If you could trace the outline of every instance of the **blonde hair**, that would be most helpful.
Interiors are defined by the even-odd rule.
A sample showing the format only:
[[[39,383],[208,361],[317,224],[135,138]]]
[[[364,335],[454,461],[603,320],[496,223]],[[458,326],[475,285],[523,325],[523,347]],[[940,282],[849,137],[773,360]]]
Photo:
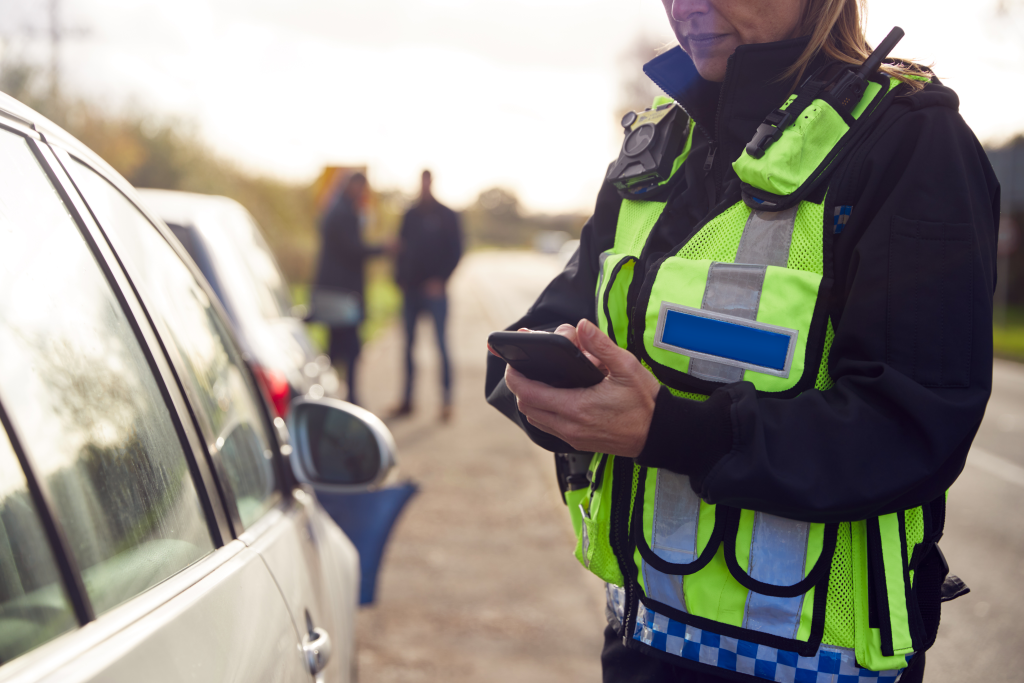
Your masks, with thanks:
[[[807,68],[818,54],[822,54],[831,60],[851,64],[861,64],[871,52],[865,36],[863,18],[866,13],[866,0],[806,0],[800,34],[810,36],[810,42],[798,60],[783,74],[783,78],[794,77],[795,83],[799,83],[803,78]],[[880,67],[880,71],[909,85],[912,93],[922,89],[932,75],[929,69],[908,61],[896,60],[895,63],[885,63]]]

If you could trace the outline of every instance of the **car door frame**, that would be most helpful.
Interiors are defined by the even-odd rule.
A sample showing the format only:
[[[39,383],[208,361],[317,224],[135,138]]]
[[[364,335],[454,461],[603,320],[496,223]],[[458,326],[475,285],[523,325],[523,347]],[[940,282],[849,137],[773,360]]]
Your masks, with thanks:
[[[9,680],[31,672],[40,677],[72,660],[197,583],[234,557],[246,547],[232,538],[219,494],[210,488],[213,481],[202,460],[195,457],[198,437],[189,421],[182,419],[185,400],[173,382],[170,366],[161,352],[155,332],[147,323],[140,304],[107,243],[101,236],[84,203],[44,136],[32,122],[0,108],[0,127],[23,137],[67,210],[122,309],[160,390],[186,458],[212,539],[214,551],[166,580],[102,615],[96,615],[82,583],[81,574],[59,521],[53,513],[52,497],[45,483],[35,475],[36,468],[21,443],[21,436],[5,416],[4,427],[21,464],[48,536],[65,590],[75,610],[79,627],[4,664],[0,672],[0,680]]]
[[[236,501],[218,451],[209,444],[195,453],[200,461],[199,451],[209,461],[205,473],[213,480],[228,518],[231,536],[258,551],[277,583],[300,641],[307,635],[305,612],[317,611],[316,626],[327,626],[334,636],[350,636],[354,641],[353,624],[346,623],[341,606],[326,604],[328,596],[315,587],[312,592],[322,601],[317,605],[296,605],[281,582],[295,577],[296,567],[290,567],[291,572],[275,571],[274,562],[261,551],[267,544],[259,541],[272,537],[275,527],[302,526],[312,535],[314,526],[322,523],[326,515],[319,506],[312,488],[301,485],[294,476],[289,460],[291,449],[283,419],[273,417],[272,405],[263,385],[257,379],[242,345],[221,302],[185,249],[162,220],[142,205],[133,187],[103,161],[71,138],[73,145],[62,145],[53,140],[48,141],[71,186],[81,198],[86,197],[75,184],[68,166],[76,161],[84,164],[113,185],[145,218],[179,257],[202,289],[221,320],[223,332],[241,360],[247,383],[260,397],[256,404],[271,446],[278,499],[263,515],[246,529],[241,523]],[[145,312],[147,320],[159,339],[180,393],[186,398],[184,404],[200,443],[205,443],[201,418],[182,380],[185,373],[184,360],[175,347],[161,321],[149,314],[145,295],[132,283],[130,271],[118,260],[118,264]],[[331,670],[340,673],[344,669],[341,659],[355,657],[351,644],[338,641],[335,648],[339,652],[328,665]],[[305,566],[306,571],[315,574],[328,560],[324,555],[332,551],[312,538],[321,567]],[[89,217],[116,260],[116,249],[96,217],[90,210]],[[295,518],[304,516],[308,524],[295,526]],[[352,588],[353,595],[358,595],[359,586],[357,577]],[[322,530],[318,535],[327,544],[328,534]],[[215,438],[212,428],[206,427],[211,438]]]
[[[247,382],[260,398],[257,403],[272,452],[276,487],[279,496],[274,508],[289,497],[285,470],[282,460],[282,445],[278,431],[270,419],[263,390],[253,374],[229,323],[230,319],[215,293],[182,246],[162,221],[140,204],[132,186],[104,162],[83,148],[70,151],[62,148],[57,141],[50,141],[50,146],[63,169],[71,187],[81,199],[86,195],[75,185],[69,166],[76,161],[86,165],[114,187],[139,211],[180,259],[206,295],[221,321],[225,333],[242,363]],[[108,235],[83,199],[91,223],[104,241],[128,282],[150,326],[154,331],[160,347],[169,362],[173,380],[184,399],[183,406],[201,446],[193,445],[196,460],[207,461],[204,475],[217,491],[222,504],[221,510],[227,517],[230,527],[227,538],[239,538],[244,531],[237,505],[224,464],[217,449],[204,436],[204,429],[215,441],[212,426],[203,424],[207,421],[195,405],[198,401],[189,400],[189,391],[182,378],[186,375],[185,361],[172,342],[170,332],[156,316],[150,314],[145,295],[132,281],[130,271],[121,261]]]
[[[131,199],[133,191],[123,192],[124,182],[116,172],[73,139],[43,124],[42,128],[0,104],[0,127],[24,138],[79,231],[133,331],[165,403],[189,467],[213,543],[213,551],[167,579],[101,615],[95,614],[81,580],[81,574],[56,515],[46,483],[35,476],[36,469],[21,444],[19,435],[4,415],[3,424],[26,476],[60,572],[60,577],[77,617],[78,627],[0,666],[0,681],[35,680],[59,670],[193,587],[248,549],[231,517],[237,515],[237,507],[226,499],[211,463],[191,405],[180,382],[179,373],[136,288],[68,172],[69,157],[66,147],[75,148],[76,156]],[[265,400],[258,401],[272,446],[279,497],[274,507],[265,516],[290,505],[289,483],[281,458],[282,443],[268,416]],[[163,225],[142,210],[156,227]],[[259,388],[246,365],[249,381]]]

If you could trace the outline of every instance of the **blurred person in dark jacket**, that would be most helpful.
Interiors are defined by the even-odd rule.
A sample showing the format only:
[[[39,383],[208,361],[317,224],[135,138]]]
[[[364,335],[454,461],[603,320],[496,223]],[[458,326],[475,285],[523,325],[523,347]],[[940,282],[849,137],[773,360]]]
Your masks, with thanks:
[[[436,200],[431,191],[432,175],[428,169],[422,172],[421,193],[419,200],[404,216],[399,237],[395,278],[403,291],[406,338],[406,377],[403,401],[395,412],[396,416],[411,414],[415,370],[413,357],[416,323],[421,313],[428,312],[434,320],[442,364],[443,405],[441,417],[445,422],[451,417],[451,371],[446,342],[445,325],[447,314],[446,282],[456,267],[462,252],[462,234],[458,214]]]
[[[329,355],[335,364],[344,363],[348,387],[348,402],[357,403],[356,380],[356,364],[361,348],[359,326],[365,318],[365,264],[367,259],[382,252],[382,247],[365,245],[362,238],[363,222],[363,206],[369,189],[366,175],[357,171],[347,178],[323,216],[320,224],[321,242],[320,258],[312,298],[312,319],[328,325],[330,329]]]

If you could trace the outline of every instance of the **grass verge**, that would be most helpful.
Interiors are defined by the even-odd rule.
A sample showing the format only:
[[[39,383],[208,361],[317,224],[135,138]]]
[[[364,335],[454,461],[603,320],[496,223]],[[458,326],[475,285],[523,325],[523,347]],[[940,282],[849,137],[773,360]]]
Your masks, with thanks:
[[[1007,308],[1004,316],[1002,311],[997,309],[995,317],[996,323],[993,328],[993,343],[995,356],[1024,363],[1024,308],[1012,307]]]
[[[997,357],[1024,362],[1024,311],[1016,311],[1012,310],[1007,312],[1005,326],[996,324],[993,328],[993,340],[994,352]]]

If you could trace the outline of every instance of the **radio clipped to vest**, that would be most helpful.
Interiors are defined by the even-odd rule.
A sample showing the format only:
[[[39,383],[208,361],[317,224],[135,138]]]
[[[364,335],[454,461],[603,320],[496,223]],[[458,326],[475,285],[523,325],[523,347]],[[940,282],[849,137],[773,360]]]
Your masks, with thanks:
[[[670,179],[677,160],[686,148],[689,118],[684,110],[673,101],[652,107],[641,113],[629,112],[621,119],[625,137],[618,158],[610,167],[606,177],[620,192],[633,197],[640,197],[657,189]]]
[[[837,167],[835,162],[869,129],[868,123],[892,100],[886,98],[900,82],[877,74],[878,67],[905,34],[896,26],[861,66],[855,69],[846,65],[829,64],[811,75],[783,105],[769,114],[761,124],[733,167],[742,182],[743,199],[752,209],[776,212],[790,208],[809,196],[820,186],[829,169]]]

